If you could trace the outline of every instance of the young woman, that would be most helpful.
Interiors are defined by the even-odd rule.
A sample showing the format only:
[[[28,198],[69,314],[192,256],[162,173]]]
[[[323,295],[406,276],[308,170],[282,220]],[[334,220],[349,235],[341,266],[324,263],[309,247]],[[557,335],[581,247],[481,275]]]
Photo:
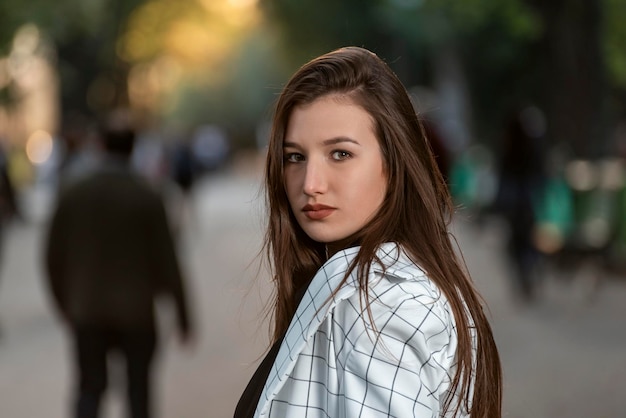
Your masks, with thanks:
[[[478,294],[454,251],[447,228],[453,211],[447,190],[406,90],[390,68],[376,55],[362,48],[350,47],[331,52],[309,62],[293,75],[277,102],[266,165],[266,189],[269,209],[266,248],[276,286],[273,304],[273,346],[248,385],[235,411],[235,417],[431,417],[450,416],[501,417],[501,371],[498,352]]]

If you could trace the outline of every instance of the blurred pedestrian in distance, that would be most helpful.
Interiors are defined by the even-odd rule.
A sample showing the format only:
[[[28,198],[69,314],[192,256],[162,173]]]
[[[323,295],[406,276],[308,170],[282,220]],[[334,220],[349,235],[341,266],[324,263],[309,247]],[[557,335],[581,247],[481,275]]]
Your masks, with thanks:
[[[508,228],[507,254],[512,265],[515,292],[526,302],[534,299],[537,282],[537,267],[540,255],[534,243],[534,232],[536,224],[536,210],[542,202],[546,180],[545,156],[543,151],[545,130],[545,122],[543,114],[537,107],[527,106],[514,111],[508,118],[502,135],[501,150],[498,169],[498,186],[493,209],[503,217]]]
[[[226,133],[219,126],[207,124],[199,126],[188,134],[187,133],[176,140],[172,152],[172,178],[179,186],[185,194],[189,194],[193,186],[202,176],[213,173],[221,168],[227,162],[230,151],[230,146]]]
[[[193,155],[191,138],[187,133],[176,141],[171,152],[171,162],[170,166],[172,179],[175,187],[172,191],[176,192],[171,201],[176,204],[172,206],[172,218],[175,237],[179,238],[183,231],[187,229],[191,222],[195,217],[193,211],[193,189],[198,177],[197,165]]]
[[[4,145],[0,140],[0,266],[2,265],[1,261],[2,261],[4,245],[5,233],[7,226],[12,220],[22,218],[17,200],[16,192],[13,181],[10,174],[9,163]]]
[[[208,124],[200,126],[194,132],[191,143],[192,154],[197,167],[197,175],[201,175],[207,173],[211,173],[218,170],[227,162],[230,151],[230,146],[227,135],[223,129],[215,125]]]
[[[21,212],[19,206],[15,187],[9,168],[9,160],[4,146],[0,143],[0,236],[5,225],[12,220],[17,218],[21,218]]]
[[[175,183],[178,185],[185,196],[189,195],[195,180],[196,180],[196,166],[193,155],[191,141],[191,137],[185,136],[174,143],[172,154],[172,177]]]
[[[45,247],[45,264],[48,282],[55,306],[68,327],[73,340],[73,357],[77,374],[75,408],[71,415],[80,418],[97,417],[102,397],[107,387],[107,357],[113,351],[121,353],[126,363],[129,416],[137,418],[151,417],[151,379],[158,338],[156,329],[155,302],[159,296],[168,296],[176,304],[179,330],[184,341],[189,340],[191,329],[183,279],[163,202],[160,197],[145,180],[132,172],[129,166],[129,157],[133,148],[135,133],[124,113],[115,113],[104,122],[100,133],[106,156],[98,168],[69,185],[61,193],[51,220]]]
[[[427,118],[422,119],[422,123],[426,137],[432,150],[435,160],[440,171],[445,181],[449,178],[451,164],[450,159],[450,152],[447,147],[446,142],[443,137],[440,128],[434,120]]]
[[[325,54],[302,66],[290,79],[278,100],[267,154],[265,183],[268,203],[268,225],[265,245],[276,288],[272,302],[274,324],[272,346],[246,388],[235,411],[235,417],[495,417],[501,417],[501,370],[498,352],[480,298],[453,247],[448,229],[453,211],[449,193],[404,86],[386,64],[371,51],[350,46]]]
[[[190,225],[198,221],[197,215],[194,211],[194,187],[205,176],[213,174],[222,168],[228,159],[230,148],[227,136],[223,130],[215,125],[208,124],[199,126],[193,130],[185,131],[181,135],[177,136],[171,149],[170,167],[171,177],[179,192],[178,199],[173,200],[175,204],[172,208],[174,213],[174,228],[177,236]]]
[[[69,110],[64,117],[60,136],[62,147],[62,154],[60,166],[58,167],[57,180],[57,187],[59,191],[66,187],[69,184],[85,175],[98,166],[100,151],[99,143],[94,140],[94,121],[87,116],[80,112]]]
[[[452,166],[451,155],[448,139],[445,135],[445,126],[439,113],[441,107],[437,93],[431,89],[421,86],[415,86],[409,90],[409,94],[414,106],[415,111],[419,116],[426,136],[438,167],[445,180],[447,181]]]

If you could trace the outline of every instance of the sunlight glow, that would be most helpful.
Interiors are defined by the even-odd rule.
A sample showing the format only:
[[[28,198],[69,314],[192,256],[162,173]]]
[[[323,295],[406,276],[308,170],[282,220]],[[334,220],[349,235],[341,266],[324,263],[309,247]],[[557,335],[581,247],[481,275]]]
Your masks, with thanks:
[[[126,32],[121,38],[117,46],[118,55],[130,63],[154,59],[161,55],[166,55],[177,58],[183,65],[190,68],[206,67],[226,59],[239,41],[245,37],[260,21],[261,13],[257,6],[257,0],[153,0],[136,9],[130,17]]]
[[[240,44],[262,23],[262,13],[258,5],[258,0],[151,0],[136,9],[129,18],[127,29],[120,39],[116,47],[118,55],[132,66],[128,82],[128,86],[131,103],[148,111],[152,108],[154,110],[186,80],[201,80],[206,83],[220,83],[228,74],[224,69],[237,51]]]
[[[37,165],[45,163],[51,155],[53,147],[53,141],[52,137],[48,132],[41,130],[37,130],[31,134],[26,143],[26,155],[30,162]]]

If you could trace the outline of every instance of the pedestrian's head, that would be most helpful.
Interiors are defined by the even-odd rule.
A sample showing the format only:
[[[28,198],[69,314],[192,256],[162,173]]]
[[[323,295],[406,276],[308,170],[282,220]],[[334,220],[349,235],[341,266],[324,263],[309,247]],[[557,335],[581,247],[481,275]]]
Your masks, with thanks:
[[[126,110],[116,110],[107,115],[100,127],[100,133],[102,145],[107,153],[120,157],[129,158],[133,150],[136,134],[130,116]]]
[[[93,124],[89,117],[81,112],[74,110],[69,110],[64,113],[61,129],[61,137],[68,152],[72,152],[78,150],[89,140],[92,133]]]
[[[320,56],[301,67],[292,77],[279,97],[273,121],[266,167],[266,184],[270,215],[269,238],[276,246],[317,253],[326,245],[332,250],[352,244],[368,243],[374,246],[387,241],[401,242],[427,236],[430,231],[444,229],[449,198],[412,103],[403,85],[386,63],[373,53],[363,48],[347,47]]]

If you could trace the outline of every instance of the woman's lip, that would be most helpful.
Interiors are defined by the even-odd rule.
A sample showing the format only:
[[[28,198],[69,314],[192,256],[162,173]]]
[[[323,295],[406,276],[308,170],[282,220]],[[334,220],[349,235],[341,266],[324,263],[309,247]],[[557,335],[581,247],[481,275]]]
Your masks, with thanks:
[[[318,204],[307,204],[301,209],[304,211],[315,211],[327,209],[335,209],[335,208],[322,204]]]
[[[306,217],[312,220],[321,220],[331,215],[336,209],[336,208],[319,203],[314,204],[306,204],[302,209]]]
[[[320,220],[325,218],[331,215],[335,210],[334,208],[326,207],[325,208],[321,208],[316,210],[309,209],[311,210],[304,210],[304,212],[305,216],[312,220]]]

